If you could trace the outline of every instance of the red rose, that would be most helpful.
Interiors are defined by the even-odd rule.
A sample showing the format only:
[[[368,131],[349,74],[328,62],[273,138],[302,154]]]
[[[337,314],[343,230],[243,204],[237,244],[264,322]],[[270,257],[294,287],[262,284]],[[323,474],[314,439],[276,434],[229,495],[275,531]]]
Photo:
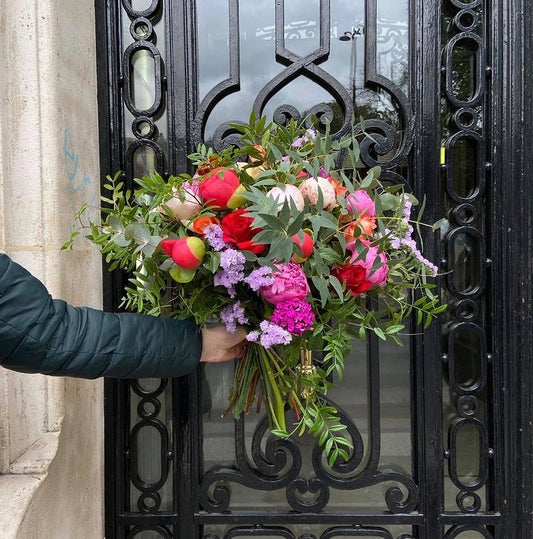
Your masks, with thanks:
[[[346,287],[351,293],[354,296],[362,294],[371,288],[372,283],[366,280],[366,269],[361,266],[348,264],[344,264],[333,269],[331,273],[341,282],[345,283]]]
[[[221,221],[221,227],[223,231],[223,241],[234,244],[241,250],[248,250],[257,254],[261,252],[265,249],[265,245],[261,244],[255,244],[253,241],[253,236],[258,233],[261,229],[252,228],[253,219],[249,217],[245,217],[246,209],[238,209],[233,212],[225,216]]]

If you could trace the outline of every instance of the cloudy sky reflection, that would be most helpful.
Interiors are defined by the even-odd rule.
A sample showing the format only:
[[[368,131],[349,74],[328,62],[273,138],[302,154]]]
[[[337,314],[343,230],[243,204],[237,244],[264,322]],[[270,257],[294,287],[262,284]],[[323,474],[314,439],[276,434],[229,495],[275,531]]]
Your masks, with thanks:
[[[241,90],[226,97],[215,107],[207,121],[205,137],[208,141],[217,127],[224,122],[247,119],[256,96],[269,81],[284,70],[285,66],[275,61],[274,36],[275,2],[271,0],[241,0],[239,4],[240,30],[240,62]],[[368,102],[370,91],[362,89],[364,82],[364,36],[356,37],[354,42],[338,40],[343,33],[364,25],[364,0],[331,0],[330,57],[319,66],[340,82],[350,93],[354,93],[356,103]],[[228,0],[197,0],[199,76],[199,97],[201,101],[215,85],[228,77],[229,71],[228,39],[229,31]],[[378,71],[407,91],[408,36],[407,32],[408,0],[378,0]],[[299,56],[305,56],[319,46],[319,0],[285,0],[285,35],[287,48]],[[275,109],[282,104],[290,104],[302,112],[319,103],[333,101],[331,94],[315,82],[301,76],[280,89],[266,105],[265,114],[270,117]],[[393,108],[386,95],[382,95],[375,106]]]

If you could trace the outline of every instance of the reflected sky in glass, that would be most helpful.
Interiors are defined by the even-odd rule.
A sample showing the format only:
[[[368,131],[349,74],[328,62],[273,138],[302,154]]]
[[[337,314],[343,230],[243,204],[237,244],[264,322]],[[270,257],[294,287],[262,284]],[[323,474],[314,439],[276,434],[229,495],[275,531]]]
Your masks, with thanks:
[[[216,106],[207,120],[205,137],[208,142],[216,128],[226,121],[246,121],[255,99],[262,88],[288,68],[275,60],[275,2],[268,0],[240,1],[239,6],[239,28],[230,28],[228,0],[197,0],[198,94],[200,103],[212,88],[229,76],[228,38],[231,32],[240,31],[240,91],[226,97]],[[365,0],[331,0],[330,53],[326,61],[318,65],[342,84],[357,105],[356,114],[368,117],[370,111],[375,110],[395,115],[394,108],[388,96],[380,97],[374,91],[364,88],[365,36],[352,34],[353,29],[365,27]],[[408,0],[377,0],[378,17],[377,26],[378,35],[376,67],[378,72],[402,88],[407,94],[408,78]],[[287,49],[302,58],[319,47],[319,0],[285,0],[285,37]],[[290,104],[303,113],[319,103],[332,103],[334,99],[326,85],[314,82],[303,75],[294,80],[285,83],[266,105],[264,113],[269,118],[279,105]],[[354,37],[344,41],[339,39],[346,32]]]

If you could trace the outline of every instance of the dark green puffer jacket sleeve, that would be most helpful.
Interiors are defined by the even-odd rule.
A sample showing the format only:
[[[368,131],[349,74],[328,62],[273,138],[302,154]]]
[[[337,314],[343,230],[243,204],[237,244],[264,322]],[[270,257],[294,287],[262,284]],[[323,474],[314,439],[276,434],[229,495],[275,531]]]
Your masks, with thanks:
[[[43,284],[6,255],[0,253],[0,366],[22,372],[86,378],[108,377],[117,378],[176,377],[190,373],[199,362],[202,346],[200,329],[193,322],[155,318],[138,314],[120,313],[107,313],[86,307],[76,308],[61,300],[52,299]]]

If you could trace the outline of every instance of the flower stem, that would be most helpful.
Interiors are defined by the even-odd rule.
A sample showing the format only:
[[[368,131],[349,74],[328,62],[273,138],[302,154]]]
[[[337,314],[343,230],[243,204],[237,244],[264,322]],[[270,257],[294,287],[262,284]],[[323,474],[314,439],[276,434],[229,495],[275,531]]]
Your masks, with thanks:
[[[269,406],[271,413],[271,417],[276,426],[276,428],[284,431],[286,430],[284,404],[283,400],[279,391],[279,388],[274,378],[270,363],[270,354],[267,350],[260,346],[258,346],[261,365],[264,373],[263,380],[268,393],[266,401],[269,401]]]

